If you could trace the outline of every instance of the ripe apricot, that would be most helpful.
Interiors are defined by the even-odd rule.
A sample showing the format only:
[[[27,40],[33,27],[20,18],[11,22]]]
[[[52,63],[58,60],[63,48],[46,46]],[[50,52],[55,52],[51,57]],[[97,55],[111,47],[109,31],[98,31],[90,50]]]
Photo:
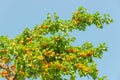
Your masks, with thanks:
[[[32,41],[29,41],[28,44],[32,44]]]
[[[87,54],[83,53],[79,55],[81,56],[79,57],[87,57]]]
[[[8,60],[4,57],[2,57],[2,61],[6,63],[8,63]]]
[[[55,66],[57,68],[61,67],[61,64],[59,63],[55,63],[54,67]]]
[[[67,59],[68,63],[69,62],[74,58],[72,56],[68,56]]]
[[[3,50],[2,51],[2,52],[7,53],[9,51],[5,49]]]
[[[60,38],[58,37],[60,36],[56,36],[54,39],[55,42],[58,42]]]
[[[74,25],[78,25],[78,21],[74,21],[73,23]]]
[[[10,68],[12,70],[16,69],[15,68],[15,65],[11,65]]]
[[[16,43],[12,43],[12,46],[15,47],[16,45]]]
[[[45,58],[41,55],[39,56],[40,60],[43,60]]]
[[[14,78],[14,76],[10,77],[9,76],[8,80],[13,80]]]
[[[55,55],[55,52],[53,52],[49,55],[52,57],[56,56]]]
[[[74,49],[68,49],[67,52],[71,53],[75,53],[77,50],[73,48]]]
[[[3,71],[2,73],[2,77],[3,75],[4,77],[8,76],[8,72],[7,71]]]
[[[50,67],[50,64],[47,64],[41,67],[44,69],[46,69]]]
[[[94,53],[92,51],[88,51],[87,54],[87,56],[90,56]]]
[[[46,48],[45,50],[44,48],[42,52],[47,52]]]
[[[78,15],[80,13],[77,11],[73,13],[76,15]]]
[[[80,18],[75,18],[75,21],[80,21]]]
[[[48,56],[52,54],[52,51],[47,51],[46,53],[45,51],[45,56]]]
[[[19,72],[21,76],[25,76],[25,72],[22,70],[19,71]]]
[[[79,63],[78,63],[74,65],[78,68],[82,68],[83,64]]]
[[[20,44],[24,44],[24,41],[20,41]]]
[[[43,28],[45,29],[49,27],[45,25],[40,27]]]
[[[30,54],[31,51],[29,50],[27,50],[26,54]]]
[[[26,38],[27,41],[31,41],[31,38]]]

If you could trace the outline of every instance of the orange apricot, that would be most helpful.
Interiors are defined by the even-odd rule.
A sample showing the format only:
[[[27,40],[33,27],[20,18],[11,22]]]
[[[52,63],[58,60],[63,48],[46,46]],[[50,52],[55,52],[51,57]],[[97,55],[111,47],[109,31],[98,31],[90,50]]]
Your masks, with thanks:
[[[3,71],[2,73],[2,77],[3,75],[4,77],[8,76],[8,72],[7,71]]]
[[[87,54],[87,56],[90,56],[94,54],[92,51],[88,51]]]
[[[83,64],[79,63],[78,63],[74,65],[78,68],[82,68]]]
[[[79,55],[81,56],[79,57],[87,57],[87,54],[83,53]]]
[[[27,50],[26,54],[30,54],[31,51],[29,50]]]
[[[47,56],[48,56],[53,53],[52,52],[52,51],[48,51],[44,54]]]
[[[0,51],[6,53],[9,51],[5,49],[3,50]]]
[[[2,57],[2,61],[6,63],[8,63],[8,60],[4,57]]]
[[[13,80],[14,78],[14,76],[10,77],[9,76],[7,80]]]
[[[10,66],[10,69],[13,70],[15,69],[15,65],[14,64]]]

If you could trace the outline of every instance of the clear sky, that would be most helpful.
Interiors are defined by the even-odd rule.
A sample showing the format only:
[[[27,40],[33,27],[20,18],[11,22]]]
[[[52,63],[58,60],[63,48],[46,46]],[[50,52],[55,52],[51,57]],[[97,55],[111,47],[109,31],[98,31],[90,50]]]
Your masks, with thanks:
[[[102,29],[98,29],[94,26],[92,27],[88,27],[86,31],[84,32],[78,32],[78,31],[71,34],[77,37],[77,43],[76,41],[75,45],[81,44],[86,41],[90,41],[91,42],[95,45],[98,45],[99,43],[106,42],[109,48],[108,51],[103,56],[102,60],[97,60],[100,76],[105,75],[107,75],[109,79],[110,80],[120,80],[120,38],[120,0],[78,0],[0,0],[0,35],[8,35],[12,38],[21,33],[25,27],[33,28],[34,26],[34,25],[42,23],[42,22],[46,17],[47,12],[52,13],[57,12],[61,19],[67,19],[71,18],[71,13],[77,9],[77,7],[82,6],[86,8],[87,8],[90,13],[94,13],[94,12],[98,11],[102,14],[106,13],[110,14],[114,21],[112,24],[108,25],[104,25],[104,28]],[[79,79],[79,77],[78,75],[76,80],[82,80],[84,79]]]

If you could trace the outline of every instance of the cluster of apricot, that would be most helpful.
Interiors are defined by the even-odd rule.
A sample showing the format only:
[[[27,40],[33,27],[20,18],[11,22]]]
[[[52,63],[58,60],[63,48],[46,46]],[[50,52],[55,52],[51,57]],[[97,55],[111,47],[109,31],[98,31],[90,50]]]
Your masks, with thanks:
[[[42,25],[44,26],[40,26],[39,28],[47,29],[49,27],[46,25]]]
[[[26,41],[29,43],[27,44],[32,44],[32,38],[26,38]]]
[[[90,73],[91,72],[89,67],[87,67],[80,63],[78,63],[74,65],[79,69],[80,69],[84,72]]]
[[[77,26],[78,26],[79,22],[80,23],[81,20],[82,19],[77,16],[81,13],[79,11],[75,11],[77,12],[74,12],[73,17],[73,24]]]
[[[48,76],[49,72],[53,66],[53,62],[49,62],[49,63],[45,61],[43,65],[42,66],[41,71],[42,69],[42,75],[45,77],[49,77],[50,78],[49,74]],[[52,74],[54,74],[53,72]]]
[[[85,57],[83,58],[88,57],[89,57],[93,55],[95,53],[92,51],[88,51],[86,52],[80,53],[79,56],[81,57]]]
[[[45,50],[43,50],[45,56],[50,57],[54,57],[55,56],[55,52],[50,50],[49,51]]]
[[[8,76],[8,72],[5,70],[4,70],[1,72],[0,73],[3,77],[7,77]]]
[[[0,50],[0,53],[7,53],[9,51],[5,49],[4,50]]]
[[[0,62],[0,66],[3,70],[0,72],[0,76],[7,77],[7,80],[13,80],[14,76],[14,72],[16,72],[15,65],[7,66],[9,65],[4,65],[1,63]],[[11,77],[11,75],[12,75],[12,76]]]
[[[29,43],[27,44],[32,44],[32,38],[26,38],[26,41]],[[22,40],[21,39],[20,44],[24,45],[25,43],[26,42]],[[15,45],[14,43],[13,45]]]
[[[69,53],[74,53],[80,51],[76,48],[72,48],[65,50]]]
[[[20,75],[24,77],[25,76],[25,72],[21,69],[22,70],[19,70]]]
[[[1,60],[3,61],[1,62],[8,63],[8,59],[6,57],[2,56]]]
[[[67,56],[66,59],[67,62],[71,62],[74,58],[74,56]]]
[[[53,75],[57,75],[56,72],[57,70],[57,74],[58,73],[62,71],[63,72],[67,72],[67,70],[66,66],[59,62],[59,61],[55,61],[53,62],[45,63],[42,67],[42,73],[44,77],[49,77],[50,79],[50,75],[55,76]],[[53,78],[52,77],[52,79],[53,79]]]

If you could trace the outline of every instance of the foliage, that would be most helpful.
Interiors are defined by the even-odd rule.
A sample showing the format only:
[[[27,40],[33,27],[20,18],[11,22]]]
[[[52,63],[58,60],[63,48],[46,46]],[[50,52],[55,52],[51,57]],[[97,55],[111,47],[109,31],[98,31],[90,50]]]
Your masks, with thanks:
[[[99,78],[98,76],[98,72],[97,65],[94,60],[94,58],[98,58],[101,59],[104,51],[107,51],[107,48],[105,44],[106,43],[102,43],[96,47],[94,47],[92,43],[88,42],[83,43],[81,46],[74,46],[70,44],[74,42],[75,42],[75,37],[71,37],[68,32],[72,32],[74,30],[85,31],[87,26],[96,25],[98,29],[99,28],[102,29],[104,24],[108,24],[112,22],[112,20],[108,14],[104,14],[104,16],[101,16],[99,12],[97,12],[93,14],[88,13],[86,8],[80,7],[79,7],[77,11],[74,12],[71,19],[67,20],[63,20],[59,19],[59,17],[55,12],[54,15],[49,14],[47,15],[47,19],[43,21],[44,22],[40,25],[36,25],[33,29],[25,28],[23,32],[15,37],[15,38],[11,39],[7,36],[0,36],[0,73],[1,77],[5,77],[8,80],[25,80],[26,78],[30,78],[34,79],[36,78],[40,78],[43,80],[62,80],[64,75],[70,75],[70,80],[75,80],[76,76],[76,72],[77,70],[80,76],[81,77],[86,76],[91,77],[95,80],[102,80],[105,78]]]

